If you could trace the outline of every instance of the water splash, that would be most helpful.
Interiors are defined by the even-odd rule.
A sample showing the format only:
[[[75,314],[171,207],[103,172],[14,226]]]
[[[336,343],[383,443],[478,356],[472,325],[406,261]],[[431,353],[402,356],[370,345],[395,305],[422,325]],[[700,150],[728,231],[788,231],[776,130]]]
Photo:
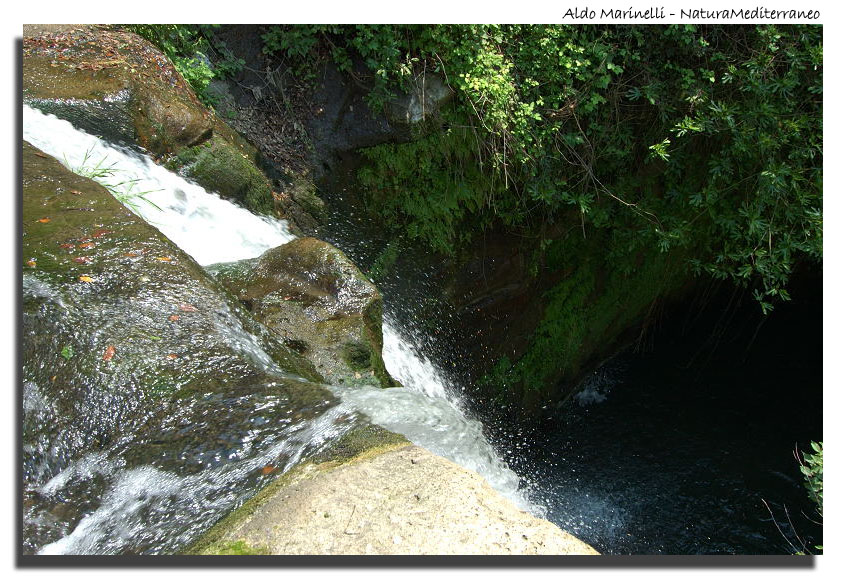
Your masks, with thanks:
[[[386,319],[383,325],[384,342],[383,355],[387,371],[405,387],[388,389],[368,388],[335,390],[344,404],[367,415],[373,422],[387,429],[404,435],[412,442],[483,476],[491,486],[521,508],[542,517],[544,509],[529,500],[521,487],[520,478],[506,465],[486,438],[482,424],[463,411],[461,396],[452,392],[448,382],[439,370],[415,348],[411,340],[402,338],[391,319]]]
[[[307,449],[319,449],[351,427],[354,412],[364,413],[374,422],[406,436],[414,443],[479,473],[496,489],[523,509],[541,514],[540,508],[530,503],[520,488],[520,478],[510,470],[486,439],[482,425],[463,411],[460,394],[450,391],[449,382],[390,321],[384,325],[384,356],[387,370],[406,387],[389,389],[335,389],[343,403],[297,428],[286,431],[285,437],[259,454],[215,468],[215,473],[175,474],[145,464],[127,469],[114,459],[91,455],[71,464],[40,490],[48,496],[70,491],[66,487],[95,484],[103,493],[95,498],[97,506],[70,528],[41,547],[40,553],[74,553],[171,552],[203,530],[205,526],[244,498],[232,488],[269,461],[286,456],[286,469],[300,461]],[[90,157],[120,171],[120,180],[132,180],[153,204],[137,203],[131,208],[204,266],[260,256],[263,252],[293,239],[284,221],[260,217],[160,167],[148,157],[130,149],[115,147],[74,128],[70,123],[24,106],[24,139],[74,168]],[[241,333],[239,342],[248,355],[265,363],[269,358],[254,339]],[[27,523],[40,524],[39,512]]]

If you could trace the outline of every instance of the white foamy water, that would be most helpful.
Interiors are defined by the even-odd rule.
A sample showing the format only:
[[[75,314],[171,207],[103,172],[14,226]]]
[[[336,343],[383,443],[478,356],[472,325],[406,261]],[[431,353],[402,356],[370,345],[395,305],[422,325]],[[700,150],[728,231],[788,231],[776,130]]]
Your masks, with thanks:
[[[46,153],[54,157],[73,170],[82,166],[108,168],[112,175],[94,179],[106,186],[115,186],[120,192],[129,190],[129,194],[148,192],[141,198],[136,197],[129,207],[159,230],[202,265],[239,260],[257,256],[268,249],[285,243],[296,237],[289,232],[285,221],[258,216],[154,163],[149,157],[127,149],[112,146],[96,137],[74,128],[70,123],[24,105],[23,110],[23,138]]]
[[[384,342],[383,357],[388,372],[405,386],[402,388],[380,389],[371,387],[352,389],[336,388],[336,392],[346,405],[365,414],[375,423],[391,431],[402,434],[415,444],[478,473],[486,479],[490,485],[521,508],[539,515],[543,514],[543,508],[532,504],[520,487],[520,478],[505,464],[485,437],[482,424],[462,410],[461,399],[451,393],[448,383],[439,370],[393,327],[391,320],[385,320],[383,327]]]
[[[384,324],[384,357],[387,370],[406,388],[334,389],[343,403],[294,437],[302,440],[287,439],[267,453],[223,472],[222,477],[233,480],[260,466],[284,448],[296,454],[290,464],[295,463],[306,446],[322,444],[340,432],[332,425],[341,414],[359,411],[383,427],[406,436],[410,441],[481,475],[496,489],[523,509],[542,515],[541,508],[531,504],[519,487],[519,477],[508,468],[485,437],[481,423],[464,413],[459,395],[452,393],[445,378],[390,322]],[[203,265],[253,258],[272,248],[294,239],[283,221],[260,217],[155,164],[149,157],[111,145],[76,129],[69,123],[24,106],[24,139],[73,168],[88,158],[114,169],[117,181],[134,180],[134,191],[154,191],[145,196],[159,208],[139,200],[131,208]],[[138,505],[162,504],[161,508],[190,511],[205,500],[205,509],[225,509],[225,504],[208,503],[216,485],[228,485],[227,480],[196,475],[182,477],[144,465],[128,471],[118,471],[99,508],[85,518],[63,538],[43,547],[41,553],[81,553],[102,552],[104,538],[119,548],[135,534],[156,536],[158,526],[168,521],[145,520],[147,510]],[[106,467],[89,457],[71,465],[66,473],[60,473],[43,491],[55,491],[68,482]],[[269,359],[254,339],[244,338],[239,342],[250,356],[266,363]],[[217,501],[232,500],[224,493]]]

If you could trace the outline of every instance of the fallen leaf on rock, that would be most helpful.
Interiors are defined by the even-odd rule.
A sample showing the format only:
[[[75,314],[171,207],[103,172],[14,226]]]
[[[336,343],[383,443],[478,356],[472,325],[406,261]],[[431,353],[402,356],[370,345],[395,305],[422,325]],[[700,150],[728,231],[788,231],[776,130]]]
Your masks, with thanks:
[[[112,231],[105,229],[98,229],[93,232],[92,237],[97,238],[99,238],[109,234],[113,232]]]
[[[74,195],[80,195],[83,193],[77,190],[70,190],[70,193]]]
[[[178,356],[175,354],[172,353],[167,355],[167,358],[172,360],[177,358]]]
[[[277,469],[278,468],[270,465],[266,465],[268,466],[263,467],[261,471],[263,475],[267,475],[272,473],[276,471]]]
[[[86,242],[78,245],[79,248],[87,249],[95,247],[96,244],[93,242]]]
[[[169,321],[170,321],[174,322],[179,320],[180,318],[180,316],[175,314],[168,317]]]
[[[36,220],[40,223],[46,223],[50,222],[51,219],[47,217],[46,217]]]
[[[107,361],[111,360],[115,353],[115,347],[111,345],[107,347],[107,348],[103,355],[102,360]]]
[[[128,252],[123,254],[125,258],[126,257],[138,257],[138,253]]]
[[[173,260],[171,259],[173,258],[165,256],[167,257],[157,257],[156,259],[160,261],[167,262],[169,262]]]
[[[49,156],[45,154],[35,151],[34,154],[39,157],[44,158],[49,158]]]
[[[198,310],[195,306],[188,304],[184,303],[179,306],[181,311],[188,312],[197,312]]]
[[[71,243],[64,243],[66,244],[61,244],[60,247],[64,249],[72,249],[76,247],[75,244]]]
[[[89,276],[86,276],[84,275],[79,277],[79,281],[89,283],[94,282],[94,279]]]
[[[91,261],[91,257],[81,256],[79,257],[75,257],[73,260],[74,262],[83,264],[88,263]]]

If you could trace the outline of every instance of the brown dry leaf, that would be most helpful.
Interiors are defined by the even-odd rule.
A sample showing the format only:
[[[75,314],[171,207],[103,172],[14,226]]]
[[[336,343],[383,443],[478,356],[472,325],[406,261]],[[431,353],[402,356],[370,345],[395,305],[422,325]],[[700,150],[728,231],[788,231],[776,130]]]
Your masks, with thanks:
[[[47,217],[46,217],[36,220],[40,223],[49,223],[51,219]]]
[[[189,304],[184,303],[179,306],[181,311],[188,312],[197,312],[198,310],[196,307],[190,304]]]
[[[75,244],[71,243],[64,243],[66,244],[61,244],[60,247],[64,249],[72,249],[76,247]]]
[[[128,252],[123,254],[125,258],[126,257],[138,257],[138,253]]]
[[[91,261],[91,257],[79,256],[81,257],[77,257],[73,258],[73,261],[77,263],[83,264],[88,263]]]
[[[165,256],[167,257],[157,257],[156,259],[160,261],[167,262],[169,262],[173,260],[171,259],[173,258]]]
[[[93,232],[92,237],[97,238],[99,238],[109,234],[113,232],[111,230],[103,229],[97,229]]]
[[[26,263],[27,266],[32,268],[36,267],[36,259],[34,258],[30,258]]]
[[[261,471],[263,475],[267,475],[272,473],[279,469],[276,469],[278,468],[271,465],[267,465],[261,469]]]
[[[179,320],[180,318],[180,316],[175,314],[168,317],[169,321],[170,321],[174,322]]]
[[[45,154],[35,151],[34,154],[39,157],[44,158],[49,158],[49,156]]]
[[[70,193],[74,195],[81,195],[82,193],[81,191],[75,190],[70,190]]]
[[[171,353],[167,355],[167,358],[172,360],[177,358],[178,356],[175,354]]]
[[[79,277],[79,281],[89,283],[94,282],[94,279],[89,276],[86,276],[84,275]]]
[[[107,347],[107,348],[103,355],[102,360],[107,361],[111,360],[115,353],[115,347],[111,345]]]
[[[77,247],[85,249],[93,248],[96,244],[93,242],[86,242],[78,245]]]

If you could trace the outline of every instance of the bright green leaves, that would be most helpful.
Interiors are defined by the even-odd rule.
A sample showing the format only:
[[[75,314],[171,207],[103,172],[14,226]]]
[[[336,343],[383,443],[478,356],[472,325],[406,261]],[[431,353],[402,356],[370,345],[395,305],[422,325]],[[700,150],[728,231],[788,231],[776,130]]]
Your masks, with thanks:
[[[823,442],[819,442],[811,441],[811,453],[802,452],[802,460],[800,460],[800,470],[806,479],[805,486],[811,500],[815,503],[818,514],[823,518]]]
[[[359,26],[286,26],[273,39],[276,49],[329,53],[343,70],[356,57],[371,70],[374,88],[369,100],[375,108],[410,78],[424,71],[440,74],[456,93],[451,105],[441,113],[442,134],[401,145],[385,145],[364,152],[370,163],[360,176],[372,196],[374,211],[405,233],[449,254],[461,239],[496,222],[525,227],[542,220],[558,220],[575,211],[583,226],[631,231],[635,245],[667,251],[685,247],[694,270],[749,287],[765,309],[788,297],[784,287],[798,259],[822,257],[822,28],[811,26],[648,26],[606,27],[511,25]]]

